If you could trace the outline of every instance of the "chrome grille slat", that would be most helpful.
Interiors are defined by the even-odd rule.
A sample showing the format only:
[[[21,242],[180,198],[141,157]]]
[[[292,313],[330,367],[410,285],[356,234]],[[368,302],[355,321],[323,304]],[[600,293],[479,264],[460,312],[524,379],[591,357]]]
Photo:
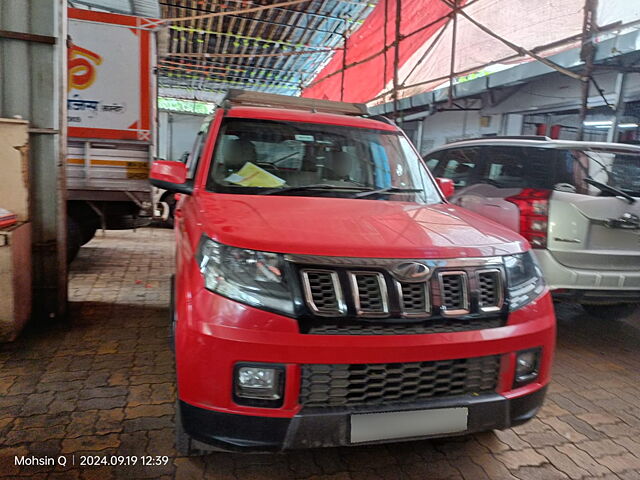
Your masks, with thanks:
[[[438,273],[439,286],[440,290],[440,298],[442,313],[447,316],[456,315],[462,315],[470,313],[470,308],[468,286],[468,277],[466,271],[446,271]]]
[[[379,272],[362,271],[348,272],[352,289],[352,293],[354,298],[356,314],[359,316],[375,317],[388,316],[389,312],[388,294],[385,279],[383,274]]]
[[[307,304],[316,315],[325,316],[343,316],[346,312],[346,306],[337,272],[331,270],[315,269],[305,269],[301,271],[304,294]]]
[[[429,314],[431,309],[428,282],[401,282],[394,280],[400,302],[401,315],[408,318],[415,317],[423,317]]]
[[[343,364],[327,365],[312,364],[302,365],[302,380],[299,401],[302,406],[311,408],[383,405],[417,402],[429,398],[481,393],[495,391],[500,367],[500,356],[494,356],[421,362],[376,364]]]
[[[476,271],[478,286],[478,301],[479,307],[482,312],[490,312],[499,311],[502,307],[504,300],[502,281],[501,271],[497,269],[487,269]]]

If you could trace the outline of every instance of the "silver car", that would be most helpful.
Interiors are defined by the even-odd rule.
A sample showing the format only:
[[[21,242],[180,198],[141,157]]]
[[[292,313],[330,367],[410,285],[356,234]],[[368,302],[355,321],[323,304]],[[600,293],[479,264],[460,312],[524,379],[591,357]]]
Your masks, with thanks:
[[[451,143],[426,155],[424,159],[435,176],[453,180],[456,190],[450,197],[451,202],[474,211],[520,232],[531,243],[555,298],[580,303],[588,313],[598,317],[619,318],[630,315],[640,302],[640,146],[624,144],[554,140],[543,137],[490,137]]]

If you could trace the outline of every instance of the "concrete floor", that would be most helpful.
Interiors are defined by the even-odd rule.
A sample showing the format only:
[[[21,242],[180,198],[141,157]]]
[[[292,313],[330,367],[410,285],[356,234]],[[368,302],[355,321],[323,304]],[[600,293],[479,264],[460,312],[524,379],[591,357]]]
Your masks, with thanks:
[[[553,382],[545,406],[534,421],[512,430],[480,434],[452,440],[411,442],[378,446],[299,451],[278,455],[246,455],[216,454],[202,458],[179,458],[174,449],[173,425],[175,392],[173,360],[167,341],[168,280],[173,268],[173,233],[168,230],[141,229],[136,232],[110,232],[85,246],[70,270],[71,317],[66,323],[30,329],[15,343],[0,346],[0,478],[161,478],[266,479],[285,478],[350,480],[363,479],[568,479],[606,478],[640,479],[640,318],[617,322],[587,318],[578,307],[561,306],[558,311],[559,335]],[[102,462],[114,455],[132,456],[169,456],[166,466],[77,466],[81,454],[95,455]],[[15,456],[66,456],[67,466],[15,466]]]

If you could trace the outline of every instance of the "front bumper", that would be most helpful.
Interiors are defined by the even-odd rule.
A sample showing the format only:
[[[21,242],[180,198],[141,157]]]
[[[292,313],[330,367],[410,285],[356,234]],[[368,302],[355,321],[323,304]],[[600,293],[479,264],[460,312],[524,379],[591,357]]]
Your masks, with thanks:
[[[355,445],[350,441],[351,414],[394,412],[457,407],[468,407],[467,431],[454,433],[458,435],[495,429],[503,429],[523,423],[532,418],[543,403],[547,387],[543,387],[530,394],[510,399],[498,394],[493,394],[432,399],[427,402],[391,407],[369,407],[346,410],[304,409],[292,418],[284,418],[242,415],[212,411],[196,407],[180,401],[181,417],[185,431],[196,440],[224,450],[233,451],[266,452],[292,449]],[[381,443],[387,441],[413,440],[444,436],[440,434],[367,443]]]

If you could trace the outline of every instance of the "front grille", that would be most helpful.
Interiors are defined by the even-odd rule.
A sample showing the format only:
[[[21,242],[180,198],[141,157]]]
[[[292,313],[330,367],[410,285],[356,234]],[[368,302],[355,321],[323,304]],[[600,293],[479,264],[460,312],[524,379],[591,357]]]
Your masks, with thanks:
[[[446,267],[441,265],[425,279],[418,281],[408,280],[398,275],[394,262],[387,259],[372,259],[366,264],[324,264],[320,267],[305,264],[298,266],[307,309],[299,315],[300,333],[323,334],[355,334],[368,335],[391,334],[419,334],[476,330],[502,326],[506,320],[506,315],[500,315],[503,310],[504,294],[503,270],[499,265],[483,264]],[[379,322],[371,325],[364,322]],[[359,321],[363,325],[352,325]],[[442,319],[452,319],[448,323]]]
[[[499,315],[470,318],[445,318],[441,317],[419,322],[371,322],[338,320],[338,321],[306,322],[301,322],[301,333],[321,335],[408,335],[461,332],[503,327],[506,321]]]
[[[370,364],[308,364],[302,366],[302,381],[299,401],[302,406],[311,408],[389,405],[401,403],[410,403],[436,397],[446,397],[495,391],[499,372],[500,356],[491,356],[462,359],[404,363]]]

